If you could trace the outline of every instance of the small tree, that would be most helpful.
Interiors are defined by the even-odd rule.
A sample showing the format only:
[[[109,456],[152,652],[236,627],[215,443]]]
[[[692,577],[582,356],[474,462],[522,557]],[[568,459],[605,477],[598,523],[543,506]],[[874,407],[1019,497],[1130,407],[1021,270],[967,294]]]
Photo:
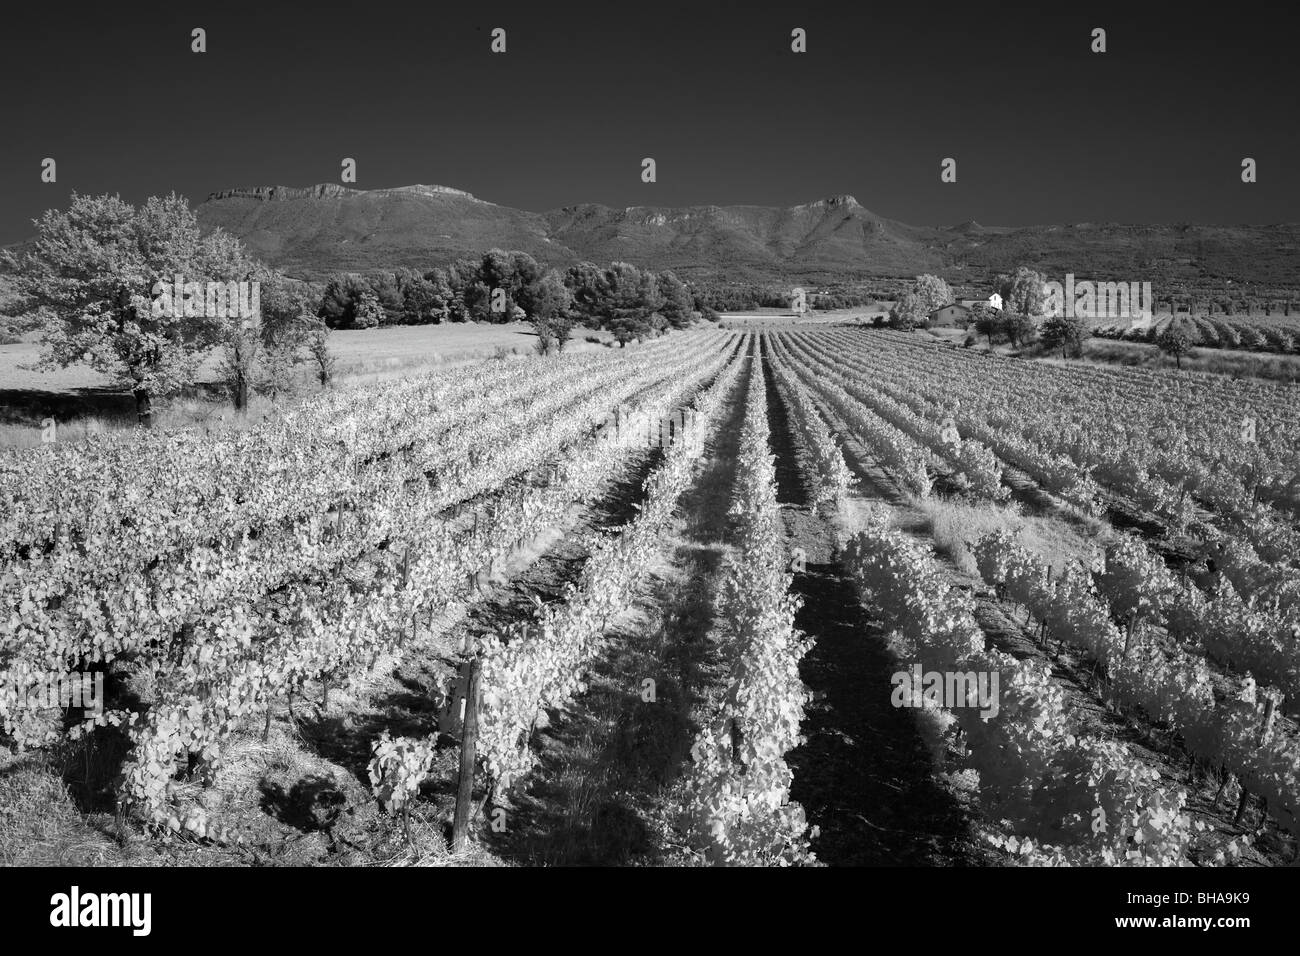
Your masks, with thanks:
[[[537,321],[533,322],[537,337],[535,349],[539,355],[546,356],[557,350],[555,337],[548,322]]]
[[[970,326],[976,333],[985,335],[988,340],[990,347],[993,343],[993,336],[1001,330],[1002,316],[1000,312],[983,301],[972,306],[970,314],[971,318]]]
[[[1167,327],[1160,332],[1156,339],[1157,346],[1165,353],[1174,357],[1178,368],[1181,369],[1181,359],[1192,352],[1195,340],[1185,323],[1177,319],[1172,319]]]
[[[572,321],[567,312],[573,306],[573,297],[557,270],[550,270],[530,288],[529,299],[532,310],[530,319],[539,339],[538,350],[541,354],[549,354],[553,350],[562,352],[570,336]]]
[[[253,385],[261,350],[261,341],[258,333],[252,326],[248,328],[234,328],[223,343],[221,361],[218,372],[231,394],[235,409],[242,412],[246,410],[249,402],[249,389]]]
[[[270,348],[264,347],[260,364],[260,375],[255,386],[256,390],[274,402],[282,396],[290,396],[297,391],[296,369],[302,360],[296,348]]]
[[[322,387],[328,387],[332,380],[336,365],[336,360],[329,348],[328,340],[329,328],[321,321],[317,326],[311,329],[306,340],[306,347],[316,368],[316,375]]]
[[[625,347],[627,343],[635,339],[640,334],[644,334],[644,327],[638,324],[635,320],[617,319],[610,323],[610,328],[620,348]]]
[[[1083,343],[1092,334],[1087,320],[1076,317],[1054,316],[1047,319],[1043,324],[1040,331],[1042,341],[1050,350],[1060,349],[1063,360],[1071,355],[1077,357],[1082,353]]]
[[[1018,348],[1032,340],[1037,330],[1037,324],[1030,316],[1015,312],[1004,312],[1002,323],[1002,328],[1013,346]]]

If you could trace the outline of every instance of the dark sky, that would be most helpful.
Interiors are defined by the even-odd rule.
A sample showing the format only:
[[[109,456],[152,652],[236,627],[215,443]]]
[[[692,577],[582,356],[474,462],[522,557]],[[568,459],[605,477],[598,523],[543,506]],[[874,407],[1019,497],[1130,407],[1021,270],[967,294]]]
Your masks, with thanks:
[[[490,201],[537,211],[584,201],[613,205],[794,204],[847,192],[881,215],[919,224],[1025,224],[1080,221],[1262,223],[1300,220],[1300,69],[1295,19],[1261,4],[1217,5],[1212,10],[1159,4],[1000,4],[865,3],[674,2],[395,4],[367,0],[333,12],[327,5],[103,4],[74,12],[58,4],[30,4],[5,13],[0,71],[8,113],[0,154],[0,244],[30,236],[30,218],[80,192],[118,192],[131,201],[176,190],[199,202],[211,191],[234,186],[338,182],[341,158],[357,158],[359,188],[431,183],[460,187]],[[499,25],[509,31],[506,55],[489,53],[489,32]],[[1242,185],[1239,164],[1248,155],[1259,162],[1259,183]],[[1108,29],[1108,53],[1089,52],[1092,27]],[[940,183],[940,160],[958,159],[958,183]],[[208,53],[190,53],[190,29],[207,29]],[[807,29],[808,53],[790,53],[790,30]],[[40,183],[40,161],[57,159],[58,183]],[[640,161],[656,158],[658,183],[640,182]]]

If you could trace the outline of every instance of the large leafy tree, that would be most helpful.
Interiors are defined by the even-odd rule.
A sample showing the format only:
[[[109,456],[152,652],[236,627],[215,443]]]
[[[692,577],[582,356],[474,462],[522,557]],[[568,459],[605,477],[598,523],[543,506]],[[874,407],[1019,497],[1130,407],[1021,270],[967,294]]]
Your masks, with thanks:
[[[918,275],[912,286],[902,293],[890,313],[890,324],[893,328],[909,331],[926,323],[931,312],[953,301],[951,289],[943,279],[930,274]]]
[[[604,272],[601,290],[603,324],[611,330],[622,348],[629,341],[645,335],[651,330],[650,316],[657,311],[662,302],[658,289],[657,278],[651,273],[643,273],[634,265],[624,262],[615,262]]]
[[[923,314],[927,316],[935,310],[954,301],[951,289],[947,283],[940,277],[930,274],[918,275],[912,290],[917,297]]]
[[[686,285],[671,272],[667,271],[660,274],[658,284],[663,300],[660,310],[668,325],[673,328],[680,329],[688,327],[693,320],[694,305],[692,297]]]
[[[330,279],[325,288],[320,306],[319,315],[330,328],[348,328],[354,323],[356,307],[367,287],[363,280],[354,275],[342,274]]]
[[[1045,280],[1042,274],[1022,265],[1010,276],[1003,274],[997,277],[997,290],[1002,297],[1004,310],[1008,313],[1015,313],[1031,317],[1043,314],[1046,301]]]
[[[911,331],[924,322],[930,310],[926,309],[924,301],[914,290],[908,289],[903,292],[889,313],[889,323],[892,328],[904,331]]]
[[[516,305],[529,315],[533,312],[532,301],[545,271],[534,257],[524,252],[507,252],[500,249],[493,249],[485,253],[478,266],[476,283],[482,289],[466,299],[470,302],[476,319],[501,322],[510,320]],[[492,309],[492,293],[499,289],[505,295],[500,301],[503,307],[499,312]]]
[[[241,319],[183,315],[183,308],[154,309],[153,289],[156,282],[171,283],[178,274],[185,282],[246,281],[256,268],[236,239],[219,230],[204,235],[184,197],[151,198],[139,209],[115,196],[89,196],[73,194],[68,210],[49,210],[36,222],[37,236],[22,256],[5,253],[5,264],[16,273],[16,287],[30,308],[39,309],[45,318],[45,348],[38,367],[51,369],[84,362],[110,378],[114,386],[132,391],[140,423],[152,423],[152,399],[174,394],[193,381],[204,354],[228,336],[230,324]]]
[[[402,321],[411,324],[423,324],[439,321],[441,317],[439,291],[434,282],[412,269],[401,269],[396,275],[401,295],[402,307]]]
[[[569,267],[565,274],[565,283],[572,295],[574,311],[589,319],[602,315],[605,307],[604,299],[607,292],[603,270],[594,263],[584,261]]]

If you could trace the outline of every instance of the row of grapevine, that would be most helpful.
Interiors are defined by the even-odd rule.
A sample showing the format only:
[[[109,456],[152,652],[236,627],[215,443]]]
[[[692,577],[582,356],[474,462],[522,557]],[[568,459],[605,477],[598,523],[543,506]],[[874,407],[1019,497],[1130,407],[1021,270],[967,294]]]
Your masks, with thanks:
[[[1202,316],[1189,316],[1179,321],[1183,328],[1191,328],[1195,344],[1209,348],[1240,349],[1288,354],[1297,351],[1297,342],[1300,337],[1300,328],[1253,323],[1241,320]],[[1148,326],[1136,327],[1131,324],[1103,326],[1093,330],[1093,334],[1102,338],[1153,343],[1172,322],[1167,318]]]
[[[1008,434],[990,425],[987,420],[964,412],[960,390],[944,387],[947,415],[952,418],[960,436],[967,435],[984,451],[1028,473],[1050,490],[1084,510],[1091,511],[1095,509],[1096,485],[1087,475],[1062,456],[1047,454],[1018,436]],[[890,395],[905,404],[911,395],[926,396],[933,402],[939,402],[938,388],[929,383],[934,372],[919,373],[914,369],[894,370],[891,363],[874,363],[868,368],[858,361],[855,353],[845,350],[837,353],[843,366],[857,377],[867,377],[881,389],[888,389]],[[895,377],[905,378],[906,384],[895,383]]]
[[[816,485],[812,497],[813,508],[820,508],[825,505],[837,508],[856,480],[846,463],[840,447],[824,421],[806,387],[800,383],[788,367],[773,360],[772,366],[777,388],[811,456]]]
[[[1001,501],[1010,496],[1010,489],[1003,485],[1001,464],[990,450],[971,438],[963,439],[958,432],[945,432],[940,423],[931,421],[876,387],[872,381],[842,370],[840,353],[826,351],[815,338],[793,340],[792,349],[798,361],[820,376],[835,381],[873,413],[913,439],[951,469],[951,479],[958,490],[974,498]]]
[[[620,367],[577,386],[550,390],[555,394],[523,416],[525,429],[473,456],[472,464],[448,463],[440,479],[412,478],[395,461],[378,464],[362,479],[352,472],[337,477],[332,511],[304,523],[253,537],[246,533],[215,547],[196,547],[172,561],[143,564],[124,542],[106,543],[98,567],[88,549],[78,562],[38,560],[8,564],[0,584],[20,614],[0,627],[6,645],[51,666],[71,666],[169,646],[183,627],[198,628],[204,615],[221,614],[231,603],[254,601],[300,579],[327,574],[393,539],[398,523],[418,516],[422,525],[436,525],[435,517],[446,507],[490,490],[505,478],[535,466],[557,447],[577,438],[618,401],[669,380],[675,373],[668,363],[654,362],[637,371]],[[161,527],[173,521],[166,513],[153,517]]]
[[[997,675],[1001,698],[995,715],[980,710],[970,701],[946,701],[948,722],[955,721],[964,733],[968,763],[978,772],[981,803],[994,819],[1004,821],[1015,833],[1006,845],[1026,862],[1083,865],[1173,865],[1182,864],[1194,827],[1184,810],[1186,792],[1162,784],[1156,771],[1140,762],[1124,744],[1083,735],[1067,710],[1064,695],[1045,662],[1015,658],[986,646],[969,597],[949,585],[941,567],[900,532],[877,523],[848,540],[844,558],[868,605],[897,636],[904,666],[919,665],[926,671],[966,673],[968,690],[978,675]]]
[[[1185,381],[1143,377],[1132,370],[1059,368],[971,355],[948,349],[920,348],[886,336],[872,337],[873,350],[863,350],[860,337],[855,355],[859,367],[932,398],[960,399],[983,423],[1038,446],[1042,455],[1064,457],[1181,528],[1190,516],[1182,491],[1194,493],[1211,507],[1232,513],[1254,499],[1283,505],[1294,493],[1300,466],[1300,424],[1295,419],[1295,389],[1222,381],[1215,377]],[[847,345],[854,340],[842,333],[831,338],[835,345]],[[1248,441],[1242,438],[1243,424],[1248,422]]]
[[[1238,673],[1247,674],[1277,688],[1294,703],[1300,700],[1300,634],[1279,609],[1243,600],[1228,579],[1222,579],[1209,595],[1173,576],[1162,559],[1135,537],[1125,535],[1106,549],[1101,569],[1094,576],[1099,593],[1109,604],[1116,619],[1137,628],[1147,624],[1164,627],[1189,648]]]
[[[701,432],[671,443],[644,484],[644,499],[635,518],[618,532],[595,536],[588,545],[589,557],[577,581],[567,586],[564,600],[541,607],[527,628],[527,637],[507,640],[496,634],[485,639],[481,650],[483,705],[479,721],[479,753],[497,794],[503,794],[535,763],[530,741],[533,727],[544,710],[563,706],[584,684],[584,670],[599,649],[607,625],[627,608],[672,517],[680,497],[692,480],[702,437],[710,431],[721,405],[734,386],[741,362],[734,360],[694,402],[690,427]]]
[[[374,572],[360,579],[297,587],[269,607],[228,608],[242,628],[235,633],[227,619],[192,643],[193,653],[170,662],[170,670],[155,677],[161,686],[145,718],[132,728],[133,753],[124,770],[124,798],[149,820],[204,833],[206,824],[201,808],[191,807],[182,814],[176,806],[170,771],[178,753],[198,755],[209,779],[219,769],[222,743],[248,716],[265,711],[275,699],[302,689],[308,680],[334,681],[359,676],[374,664],[379,654],[399,648],[416,633],[419,621],[432,616],[451,601],[469,596],[476,574],[558,520],[571,504],[596,495],[628,448],[618,435],[607,432],[562,454],[547,483],[523,483],[485,506],[484,519],[462,535],[449,537],[416,500],[396,518],[403,529],[374,559]],[[661,415],[724,366],[727,353],[706,353],[683,366],[676,380],[644,398],[637,409],[649,415]],[[554,446],[555,435],[541,429],[528,443]],[[593,397],[598,406],[608,409],[621,388]],[[498,485],[515,470],[505,461],[498,466]]]
[[[974,549],[980,574],[1041,621],[1048,622],[1052,636],[1088,653],[1102,667],[1108,680],[1108,692],[1121,707],[1167,723],[1179,733],[1188,752],[1204,762],[1234,772],[1248,789],[1265,797],[1273,816],[1293,834],[1300,834],[1300,746],[1280,735],[1268,735],[1264,707],[1250,681],[1241,696],[1216,699],[1207,662],[1180,647],[1133,639],[1114,624],[1112,609],[1097,591],[1091,576],[1073,568],[1053,582],[1047,579],[1044,568],[1016,543],[1008,532],[1000,531],[984,537]],[[1132,578],[1133,555],[1115,555],[1108,585],[1124,613],[1157,614],[1161,597],[1146,584],[1153,577]]]
[[[1086,470],[1071,462],[1086,456],[1082,439],[1067,440],[1071,429],[1036,421],[1042,412],[1018,416],[1014,427],[1023,431],[1023,436],[1010,435],[1012,413],[982,405],[977,393],[988,388],[956,375],[944,385],[950,403],[965,401],[958,418],[963,427],[980,433],[994,449],[1049,488],[1083,506],[1094,495],[1094,474],[1180,528],[1188,523],[1193,497],[1214,504],[1225,524],[1209,535],[1215,544],[1215,558],[1238,590],[1246,591],[1259,607],[1277,601],[1283,616],[1272,629],[1282,632],[1300,625],[1294,612],[1300,600],[1300,569],[1293,564],[1300,554],[1300,535],[1280,523],[1267,506],[1250,503],[1252,497],[1227,469],[1210,472],[1197,460],[1182,453],[1183,465],[1175,467],[1177,440],[1170,437],[1159,455],[1141,451],[1152,439],[1126,435],[1120,443],[1096,435],[1087,446],[1121,450],[1090,453]],[[922,368],[911,368],[906,360],[878,363],[869,359],[844,359],[852,367],[871,374],[874,380],[885,382],[894,374],[909,383],[902,399],[914,405],[926,401],[925,394],[938,390],[921,378]],[[1178,488],[1148,470],[1149,466],[1176,480]],[[903,391],[903,384],[883,384],[887,388]],[[1085,495],[1071,495],[1071,486]],[[1263,556],[1255,550],[1254,544],[1264,549]]]
[[[481,560],[505,553],[524,535],[542,530],[537,523],[571,492],[581,493],[588,448],[579,443],[562,462],[573,467],[549,487],[551,508],[524,497],[532,486],[512,478],[565,448],[617,404],[634,395],[651,411],[694,381],[716,373],[726,356],[710,350],[672,372],[669,352],[649,353],[630,368],[620,361],[614,375],[600,375],[577,404],[556,409],[545,421],[531,416],[532,432],[484,456],[466,475],[477,486],[506,489],[485,506],[496,510],[495,521],[475,522],[474,533],[457,535],[437,516],[454,488],[396,487],[358,497],[348,527],[299,535],[295,542],[309,559],[298,566],[328,571],[284,581],[248,562],[249,577],[264,584],[237,601],[219,587],[223,564],[195,562],[196,606],[175,618],[179,633],[174,637],[155,620],[179,600],[174,577],[158,581],[144,600],[130,590],[116,599],[138,615],[136,643],[108,643],[107,613],[85,634],[98,644],[69,650],[68,636],[81,637],[75,629],[55,630],[48,616],[62,611],[58,600],[16,606],[17,614],[1,623],[11,635],[26,626],[25,641],[7,640],[4,674],[0,674],[0,711],[8,734],[22,744],[46,743],[61,725],[49,715],[24,710],[20,690],[69,667],[124,655],[133,680],[149,690],[149,714],[109,711],[90,723],[129,724],[135,751],[126,768],[123,796],[153,821],[201,832],[205,823],[195,808],[185,820],[172,810],[172,771],[177,753],[194,755],[209,776],[218,767],[222,740],[248,715],[266,709],[274,698],[301,689],[306,680],[346,677],[415,630],[416,621],[466,588],[466,571],[477,571]],[[346,563],[364,556],[362,574]],[[40,587],[40,578],[28,573],[26,587]],[[333,548],[332,560],[319,560],[319,552]]]
[[[318,500],[307,521],[279,517],[256,533],[250,527],[214,542],[160,545],[159,540],[185,534],[183,509],[157,510],[147,519],[128,504],[121,513],[101,505],[102,533],[73,539],[63,524],[56,551],[8,560],[0,573],[0,591],[20,611],[9,627],[0,620],[0,634],[7,646],[27,649],[56,666],[103,660],[170,643],[180,628],[233,602],[254,600],[298,578],[324,573],[387,541],[393,529],[384,517],[404,514],[406,509],[439,510],[491,489],[503,460],[531,466],[518,450],[542,436],[555,439],[554,426],[563,426],[570,441],[589,425],[572,405],[590,395],[600,399],[582,411],[597,417],[608,410],[606,387],[616,386],[615,400],[665,380],[672,374],[670,361],[657,361],[638,368],[619,364],[607,370],[597,367],[586,381],[544,389],[544,397],[525,399],[516,421],[500,429],[470,429],[482,439],[498,439],[471,456],[459,442],[439,454],[432,478],[425,462],[413,467],[397,457],[384,459],[362,473],[345,467],[329,474],[329,498]],[[268,483],[245,488],[248,499],[239,505],[226,500],[212,505],[218,515],[239,507],[256,514],[261,502],[278,509],[280,499],[311,500],[311,480],[299,492],[276,476]],[[207,470],[202,463],[174,461],[178,473]],[[122,478],[127,498],[139,490],[136,482]],[[418,409],[410,408],[407,417],[419,427]],[[401,419],[393,418],[388,429],[400,434]],[[305,469],[331,466],[326,459]]]
[[[790,593],[791,580],[776,495],[774,458],[769,447],[765,381],[756,335],[750,357],[751,372],[738,460],[738,474],[731,512],[739,523],[739,543],[725,570],[719,611],[722,652],[730,666],[726,693],[692,747],[693,766],[687,778],[685,826],[689,843],[716,865],[785,865],[809,861],[804,808],[789,799],[792,774],[784,754],[801,743],[800,728],[808,693],[799,676],[799,661],[812,645],[793,625],[798,600]]]
[[[463,426],[480,426],[548,387],[604,368],[631,367],[655,355],[670,359],[675,353],[660,343],[612,361],[602,356],[570,356],[551,364],[521,363],[484,362],[457,370],[430,373],[399,381],[322,393],[273,421],[212,437],[193,431],[154,430],[126,442],[59,443],[0,456],[0,560],[39,554],[55,565],[108,545],[142,564],[167,558],[174,550],[251,533],[325,511],[351,484],[345,476],[372,463],[399,457],[419,461],[415,453]]]
[[[813,375],[810,370],[788,356],[777,341],[773,350],[783,365],[787,364],[795,369],[800,380],[816,394],[838,415],[846,422],[854,437],[865,445],[871,453],[879,458],[907,491],[921,498],[929,496],[933,482],[933,456],[915,442],[871,412],[838,384]]]

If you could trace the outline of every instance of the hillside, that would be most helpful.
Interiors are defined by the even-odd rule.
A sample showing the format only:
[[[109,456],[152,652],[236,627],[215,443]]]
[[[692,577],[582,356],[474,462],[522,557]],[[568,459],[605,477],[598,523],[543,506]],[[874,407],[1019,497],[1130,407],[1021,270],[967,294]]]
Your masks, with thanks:
[[[495,204],[454,188],[426,185],[366,190],[325,183],[309,188],[270,186],[216,191],[196,208],[204,228],[220,227],[242,239],[254,255],[292,275],[316,279],[341,270],[358,272],[406,266],[425,269],[496,247],[525,251],[556,267],[584,259],[599,262],[622,260],[657,269],[671,269],[688,278],[718,276],[729,279],[825,282],[935,272],[963,285],[980,284],[996,273],[1029,264],[1047,275],[1149,280],[1157,284],[1221,289],[1227,282],[1275,289],[1294,288],[1300,271],[1300,224],[1218,226],[1087,223],[1016,228],[987,226],[971,221],[950,227],[915,226],[878,216],[851,196],[842,195],[791,207],[754,206],[626,207],[580,204],[538,214]]]
[[[196,210],[204,227],[220,227],[242,239],[253,255],[292,274],[314,277],[336,271],[359,271],[402,266],[429,267],[496,246],[521,250],[549,260],[574,258],[568,249],[553,250],[547,222],[543,216],[485,202],[459,190],[423,185],[364,191],[324,183],[304,190],[276,186],[228,190],[211,194]]]

